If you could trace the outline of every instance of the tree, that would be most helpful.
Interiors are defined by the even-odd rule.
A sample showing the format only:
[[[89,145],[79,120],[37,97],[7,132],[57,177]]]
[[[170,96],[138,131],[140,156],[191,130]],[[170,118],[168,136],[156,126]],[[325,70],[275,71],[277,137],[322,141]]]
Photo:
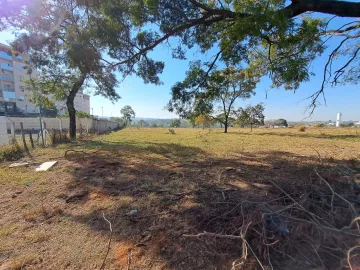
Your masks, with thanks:
[[[213,122],[213,118],[212,120],[211,116],[204,114],[200,114],[202,115],[197,116],[195,120],[195,125],[198,126],[202,126],[203,130],[206,127],[210,127],[212,124]]]
[[[330,37],[337,36],[338,45],[329,56],[323,72],[323,81],[318,90],[311,97],[311,107],[316,108],[316,99],[324,93],[324,87],[329,84],[348,83],[358,83],[360,68],[358,54],[360,50],[358,30],[360,23],[356,18],[360,17],[360,2],[325,0],[294,0],[285,5],[286,1],[266,1],[258,0],[250,1],[222,0],[218,1],[208,0],[186,0],[120,1],[118,5],[112,0],[84,1],[88,6],[103,16],[96,16],[96,21],[101,27],[103,35],[108,37],[108,41],[112,43],[113,55],[118,60],[112,63],[126,74],[136,73],[136,66],[144,66],[144,62],[155,63],[147,69],[154,75],[162,71],[163,66],[149,58],[149,53],[162,43],[175,44],[171,49],[173,58],[185,59],[185,50],[197,45],[201,53],[213,55],[208,62],[203,63],[208,69],[205,78],[218,62],[238,67],[251,60],[261,68],[262,75],[271,77],[273,87],[283,86],[288,90],[296,90],[302,82],[308,81],[313,74],[309,67],[313,60],[323,54]],[[342,22],[342,17],[354,18],[353,21]],[[339,60],[336,66],[334,62],[340,55],[344,56],[345,60]],[[332,27],[336,22],[343,23],[341,27]],[[175,39],[175,43],[167,42],[171,37]],[[310,11],[311,15],[305,17]]]
[[[233,107],[236,100],[240,98],[247,99],[254,95],[254,90],[258,81],[258,77],[256,72],[250,68],[238,70],[232,67],[229,67],[223,70],[216,70],[209,74],[207,80],[202,81],[201,78],[205,72],[197,63],[194,62],[184,81],[176,83],[172,88],[172,97],[167,107],[171,112],[175,112],[183,118],[196,112],[198,115],[203,114],[212,115],[213,119],[224,125],[224,133],[228,132],[229,120],[233,114]]]
[[[252,132],[252,130],[253,125],[264,125],[264,119],[265,117],[263,113],[264,111],[264,107],[262,103],[261,103],[254,106],[249,105],[244,108],[239,108],[237,113],[238,117],[236,121],[241,127],[250,126]]]
[[[31,60],[26,63],[30,75],[33,68],[38,70],[38,78],[30,77],[30,89],[34,91],[38,90],[52,102],[56,100],[65,100],[69,115],[70,123],[69,129],[71,138],[76,138],[76,111],[74,105],[74,99],[77,93],[84,88],[90,86],[94,89],[94,95],[102,95],[115,102],[119,97],[115,90],[117,83],[113,70],[109,68],[106,60],[102,58],[102,52],[108,48],[101,41],[101,33],[97,31],[97,27],[90,18],[93,16],[90,10],[86,10],[74,0],[46,0],[24,1],[23,5],[9,0],[2,0],[0,6],[4,16],[1,23],[2,27],[22,32],[12,44],[17,53],[28,53]]]
[[[288,124],[286,120],[284,119],[279,119],[275,121],[274,124],[275,125],[279,126],[283,126],[288,127]]]
[[[360,17],[360,2],[325,0],[294,0],[285,5],[286,1],[270,1],[256,0],[252,1],[224,0],[215,1],[211,0],[156,0],[134,1],[94,0],[87,1],[79,0],[42,0],[43,2],[56,4],[69,3],[76,7],[78,12],[69,17],[80,18],[80,25],[89,25],[93,31],[86,31],[86,36],[95,33],[99,38],[95,47],[105,47],[111,60],[101,62],[108,64],[109,70],[115,69],[124,77],[134,74],[143,78],[145,83],[161,84],[158,76],[163,70],[165,63],[151,59],[150,52],[162,43],[173,44],[172,57],[185,60],[186,50],[197,45],[201,54],[214,54],[203,65],[207,70],[199,80],[204,80],[217,65],[217,63],[233,66],[240,69],[242,65],[252,62],[259,68],[262,76],[270,76],[273,88],[283,86],[288,90],[296,90],[302,82],[309,80],[312,75],[310,65],[315,59],[323,54],[330,38],[337,35],[338,46],[330,54],[324,67],[322,85],[311,97],[311,107],[316,108],[318,97],[322,95],[326,86],[342,83],[358,83],[360,68],[358,55],[360,50],[358,30],[360,23],[356,18]],[[49,28],[51,34],[49,40],[53,40],[52,35],[67,38],[63,30],[69,28],[72,35],[77,34],[77,27],[70,27],[67,16],[63,16],[61,11],[57,17],[47,15],[52,9],[32,9],[43,15],[28,16],[22,11],[29,3],[41,1],[15,0],[0,0],[0,27],[3,28],[20,21],[26,27],[26,19],[30,24],[38,21],[37,16],[47,17],[41,24]],[[344,24],[340,27],[332,27],[334,21]],[[342,22],[342,17],[353,18],[353,21]],[[167,42],[173,37],[176,42]],[[94,42],[83,42],[80,44],[90,44]],[[343,59],[336,61],[341,55]]]
[[[175,119],[170,123],[170,127],[179,128],[181,126],[181,122],[180,119]]]
[[[125,106],[120,110],[120,114],[121,114],[123,119],[124,119],[126,125],[131,124],[132,120],[135,116],[135,112],[134,111],[131,107],[132,106],[127,105]]]
[[[139,125],[141,128],[145,126],[145,121],[144,120],[140,120],[139,123]]]
[[[123,118],[117,117],[111,117],[110,120],[118,123],[119,125],[119,127],[123,127],[125,126],[125,122]]]

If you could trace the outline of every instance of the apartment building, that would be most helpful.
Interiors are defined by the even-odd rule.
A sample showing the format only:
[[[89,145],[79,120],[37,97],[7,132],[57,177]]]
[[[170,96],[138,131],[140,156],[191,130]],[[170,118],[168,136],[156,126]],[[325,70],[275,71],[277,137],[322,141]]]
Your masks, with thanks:
[[[29,78],[29,76],[25,68],[25,61],[28,60],[28,56],[24,55],[14,56],[10,46],[0,43],[0,114],[24,115],[31,114],[38,114],[40,109],[27,99],[30,93],[26,88],[24,81]],[[90,96],[81,92],[77,94],[74,101],[76,110],[82,111],[90,114]],[[66,101],[57,101],[55,104],[59,114],[64,114],[66,111]],[[35,68],[31,76],[38,76]]]
[[[75,97],[74,102],[75,109],[78,111],[86,112],[86,113],[90,114],[90,96],[86,94],[85,94],[81,91],[80,93],[79,91]],[[56,107],[59,115],[65,114],[67,112],[66,101],[56,101],[55,104]]]

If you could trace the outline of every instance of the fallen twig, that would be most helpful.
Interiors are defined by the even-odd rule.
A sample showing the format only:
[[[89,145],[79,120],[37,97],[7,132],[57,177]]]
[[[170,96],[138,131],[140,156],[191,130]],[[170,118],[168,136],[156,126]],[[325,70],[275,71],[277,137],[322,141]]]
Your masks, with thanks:
[[[130,270],[132,261],[132,250],[130,247],[128,250],[128,259],[127,270]]]
[[[350,268],[350,270],[353,270],[353,268],[351,264],[351,256],[350,256],[352,251],[356,249],[356,248],[360,248],[360,246],[355,246],[351,248],[350,248],[347,253],[347,261]]]
[[[195,238],[199,238],[204,236],[208,236],[218,238],[235,239],[243,239],[243,237],[242,236],[230,235],[216,234],[218,233],[202,232],[204,233],[199,233],[195,235],[187,234],[183,234],[183,237]]]
[[[69,152],[84,153],[82,154],[88,155],[90,154],[84,151],[80,150],[78,150],[69,149],[65,151],[64,156],[65,158]]]
[[[333,202],[333,196],[335,195],[337,196],[344,201],[349,204],[350,208],[351,208],[355,215],[356,217],[357,215],[357,213],[353,205],[354,204],[352,204],[347,200],[336,192],[335,192],[329,183],[319,174],[315,168],[314,169],[314,170],[316,174],[321,180],[325,182],[325,183],[329,188],[332,192],[333,193],[332,198],[332,204]],[[332,206],[333,208],[333,205]]]
[[[103,217],[106,222],[108,222],[110,231],[110,235],[109,239],[106,253],[104,258],[102,264],[99,269],[102,270],[105,268],[106,262],[107,257],[111,248],[111,244],[113,232],[112,225],[110,221],[105,217],[104,212],[103,213]]]

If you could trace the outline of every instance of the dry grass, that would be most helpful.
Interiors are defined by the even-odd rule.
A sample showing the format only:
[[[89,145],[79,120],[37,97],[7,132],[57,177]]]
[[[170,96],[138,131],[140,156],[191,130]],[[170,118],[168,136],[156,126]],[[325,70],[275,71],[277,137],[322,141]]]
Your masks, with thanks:
[[[333,173],[332,169],[344,164],[360,172],[360,137],[356,129],[309,129],[304,132],[293,129],[230,130],[230,134],[223,134],[221,130],[177,129],[170,135],[167,129],[128,129],[82,141],[77,144],[63,144],[54,148],[36,149],[31,153],[36,161],[44,161],[58,157],[58,165],[48,172],[35,174],[33,167],[8,169],[7,164],[0,168],[0,211],[0,269],[99,269],[105,254],[109,235],[109,228],[101,213],[110,219],[114,230],[112,248],[106,261],[106,269],[159,269],[231,269],[232,263],[242,255],[241,243],[235,240],[201,239],[183,238],[183,234],[195,233],[206,231],[224,234],[238,234],[242,220],[238,209],[228,213],[240,199],[255,200],[272,198],[275,188],[265,179],[270,178],[281,186],[290,184],[292,188],[310,183],[320,185],[312,169],[319,166],[329,182],[342,181],[347,184],[347,177]],[[285,265],[290,261],[299,269],[319,266],[320,262],[315,260],[311,266],[301,255],[274,256],[274,262]],[[259,268],[254,257],[249,250],[248,269]],[[125,214],[134,209],[138,209],[138,217],[132,218]],[[64,158],[65,149],[81,150],[87,153],[71,152]],[[352,253],[353,270],[357,253],[355,249]],[[262,261],[262,252],[255,248],[255,252]],[[248,240],[251,245],[257,246],[253,238]],[[339,268],[341,255],[334,265]],[[346,267],[346,259],[342,263]]]

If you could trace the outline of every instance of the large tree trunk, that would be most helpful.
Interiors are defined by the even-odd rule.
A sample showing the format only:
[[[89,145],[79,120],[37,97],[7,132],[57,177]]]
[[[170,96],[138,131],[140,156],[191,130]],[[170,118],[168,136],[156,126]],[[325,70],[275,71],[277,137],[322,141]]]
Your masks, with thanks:
[[[86,76],[82,76],[78,81],[74,83],[70,92],[67,98],[66,103],[69,115],[69,134],[71,139],[76,139],[76,110],[74,106],[74,100],[77,93],[79,91],[83,84],[85,80]]]
[[[224,133],[227,133],[228,127],[228,120],[229,119],[225,118],[224,125]]]
[[[69,134],[71,139],[76,139],[76,111],[74,105],[74,100],[76,93],[74,94],[71,93],[68,97],[66,103],[69,115]]]

